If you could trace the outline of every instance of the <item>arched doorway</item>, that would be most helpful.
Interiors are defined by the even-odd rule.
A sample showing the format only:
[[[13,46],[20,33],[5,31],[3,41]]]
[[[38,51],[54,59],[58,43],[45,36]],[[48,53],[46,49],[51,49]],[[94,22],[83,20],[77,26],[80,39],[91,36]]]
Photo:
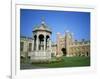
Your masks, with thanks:
[[[86,56],[89,56],[89,54],[90,53],[86,52]]]
[[[63,53],[63,56],[66,56],[66,49],[64,48],[61,49]]]

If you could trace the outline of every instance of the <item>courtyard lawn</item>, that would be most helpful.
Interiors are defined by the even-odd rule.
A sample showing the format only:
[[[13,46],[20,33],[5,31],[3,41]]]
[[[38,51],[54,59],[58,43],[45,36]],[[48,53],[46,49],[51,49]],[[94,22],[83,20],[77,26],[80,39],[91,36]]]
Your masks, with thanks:
[[[64,55],[61,59],[63,60],[59,62],[56,62],[45,63],[39,64],[33,64],[31,65],[45,68],[52,68],[65,67],[79,67],[86,66],[90,66],[90,57],[64,57]]]

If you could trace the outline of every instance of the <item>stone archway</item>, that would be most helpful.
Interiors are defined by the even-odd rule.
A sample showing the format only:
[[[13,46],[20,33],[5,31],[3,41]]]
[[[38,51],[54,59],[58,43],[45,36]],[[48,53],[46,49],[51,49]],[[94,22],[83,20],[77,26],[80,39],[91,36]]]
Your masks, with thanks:
[[[66,49],[64,48],[61,49],[63,53],[63,56],[66,56],[67,52],[66,54]]]
[[[86,52],[86,56],[89,56],[89,52]]]
[[[40,34],[39,37],[39,50],[43,50],[44,46],[44,35]]]

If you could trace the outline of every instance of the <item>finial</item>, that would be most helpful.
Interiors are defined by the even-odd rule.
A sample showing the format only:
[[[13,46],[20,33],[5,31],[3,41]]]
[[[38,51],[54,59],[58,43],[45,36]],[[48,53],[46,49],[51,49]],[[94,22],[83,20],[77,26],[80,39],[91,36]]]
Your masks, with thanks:
[[[45,19],[44,15],[43,17],[42,15],[42,21],[46,20]]]
[[[61,33],[59,32],[55,33],[59,35]]]
[[[74,35],[73,31],[71,34]]]
[[[43,15],[41,19],[42,19],[42,24],[46,23],[45,22],[45,17]]]
[[[64,31],[67,33],[70,31],[68,30]]]

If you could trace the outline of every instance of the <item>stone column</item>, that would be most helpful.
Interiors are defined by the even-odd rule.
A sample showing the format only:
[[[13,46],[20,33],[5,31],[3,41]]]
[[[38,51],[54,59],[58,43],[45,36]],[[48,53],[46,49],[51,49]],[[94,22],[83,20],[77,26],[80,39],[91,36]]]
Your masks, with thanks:
[[[51,39],[49,37],[49,49],[51,52]]]
[[[38,52],[38,46],[39,48],[38,44],[39,46],[38,41],[38,36],[40,35],[37,35],[36,44],[36,49]]]
[[[45,52],[46,44],[46,36],[44,36],[44,50]]]
[[[50,50],[49,54],[49,58],[51,58],[51,54],[52,50],[51,45],[51,39],[49,37],[49,52]]]
[[[34,52],[34,40],[33,38],[32,45],[32,49]]]

